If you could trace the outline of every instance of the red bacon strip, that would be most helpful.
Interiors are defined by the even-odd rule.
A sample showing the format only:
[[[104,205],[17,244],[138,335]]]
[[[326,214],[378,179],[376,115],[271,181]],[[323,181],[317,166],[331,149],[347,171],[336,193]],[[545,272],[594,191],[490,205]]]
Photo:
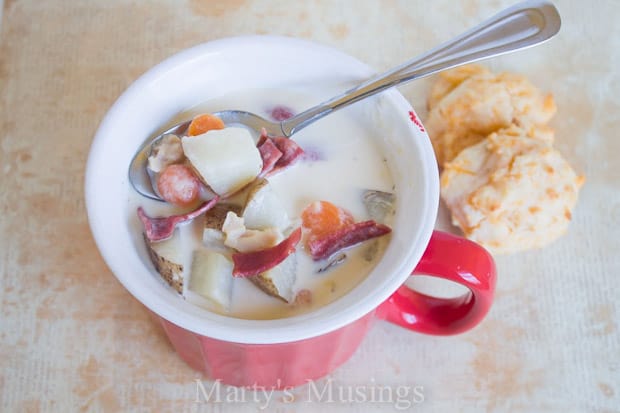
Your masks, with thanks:
[[[286,259],[295,249],[301,238],[301,227],[293,231],[289,237],[277,245],[263,250],[244,253],[234,253],[232,256],[234,266],[233,269],[233,276],[240,277],[245,277],[257,275],[274,267]]]
[[[316,239],[309,240],[307,245],[313,260],[317,261],[322,259],[327,258],[336,252],[364,241],[390,233],[391,229],[385,225],[376,223],[373,219],[348,225],[324,237]]]
[[[274,169],[275,166],[278,161],[283,155],[283,154],[278,148],[275,144],[272,139],[266,137],[258,147],[261,157],[263,161],[263,166],[261,171],[258,177],[262,177],[264,176]]]
[[[219,197],[217,196],[211,200],[202,204],[195,210],[185,214],[168,216],[169,217],[150,217],[147,215],[142,207],[138,207],[137,214],[143,225],[147,239],[152,242],[162,241],[171,237],[175,229],[177,224],[193,219],[204,213],[210,209],[219,201]]]
[[[274,168],[270,174],[274,173],[289,166],[293,164],[304,154],[304,150],[293,140],[289,138],[283,137],[274,137],[270,139],[272,139],[276,147],[282,152],[282,156],[276,163]]]
[[[261,172],[261,176],[270,176],[292,165],[305,154],[304,150],[293,140],[284,136],[274,137],[269,137],[264,127],[257,143],[257,146],[263,159],[263,169]],[[277,158],[275,163],[271,166],[265,165],[273,160],[269,156],[273,157],[276,153],[273,149],[277,149],[280,154]]]
[[[293,110],[292,109],[285,106],[275,106],[270,112],[271,118],[275,121],[282,121],[291,118],[294,114]]]

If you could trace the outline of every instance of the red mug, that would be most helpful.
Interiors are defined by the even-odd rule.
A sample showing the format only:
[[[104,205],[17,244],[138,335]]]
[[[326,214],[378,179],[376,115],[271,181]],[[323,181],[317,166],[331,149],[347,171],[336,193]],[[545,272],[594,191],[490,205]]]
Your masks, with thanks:
[[[298,316],[273,320],[245,320],[219,315],[181,299],[154,271],[145,248],[127,177],[127,168],[136,149],[165,122],[212,96],[236,90],[306,85],[313,92],[318,81],[329,98],[373,75],[373,70],[363,63],[339,51],[304,40],[272,36],[248,36],[214,41],[178,53],[149,70],[132,84],[118,99],[101,122],[91,147],[86,169],[85,194],[90,226],[99,250],[111,270],[121,283],[160,320],[170,340],[183,360],[209,377],[232,385],[280,388],[298,385],[325,375],[347,360],[359,345],[375,318],[384,319],[417,332],[440,335],[456,334],[474,327],[490,309],[495,283],[495,267],[492,259],[483,248],[467,240],[433,230],[439,204],[439,183],[436,160],[429,138],[410,104],[394,89],[346,108],[348,116],[356,116],[360,125],[375,129],[393,178],[397,197],[390,241],[380,260],[364,280],[342,297],[322,307]],[[457,282],[470,290],[462,297],[447,299],[430,297],[402,286],[415,266],[414,274],[424,274]],[[280,64],[283,56],[295,56],[284,64]]]
[[[349,359],[361,343],[375,318],[386,320],[416,332],[438,335],[450,335],[460,333],[470,329],[479,323],[490,309],[493,298],[496,280],[496,271],[494,261],[488,252],[476,243],[441,231],[434,231],[426,250],[412,275],[428,275],[458,283],[466,287],[469,291],[457,298],[437,298],[422,294],[403,285],[377,308],[359,319],[326,334],[298,341],[268,344],[247,344],[217,340],[182,328],[156,315],[178,355],[191,367],[202,372],[208,377],[229,385],[278,389],[293,387],[325,376]]]

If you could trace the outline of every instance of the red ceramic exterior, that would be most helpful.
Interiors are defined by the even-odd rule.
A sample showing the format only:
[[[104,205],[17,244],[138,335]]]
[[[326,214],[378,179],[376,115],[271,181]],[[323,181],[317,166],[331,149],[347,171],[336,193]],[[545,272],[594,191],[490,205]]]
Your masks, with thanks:
[[[474,243],[458,237],[435,231],[424,255],[413,274],[424,274],[446,279],[465,285],[472,292],[456,299],[439,299],[418,293],[403,286],[374,311],[345,326],[323,335],[298,341],[273,344],[248,344],[223,341],[200,335],[184,329],[162,318],[158,318],[172,344],[182,359],[194,369],[201,371],[214,380],[218,379],[227,384],[246,387],[257,386],[280,389],[301,385],[325,376],[350,358],[360,344],[375,318],[382,318],[412,330],[428,334],[443,335],[460,333],[476,326],[490,309],[495,286],[495,265],[490,255],[481,247]]]
[[[375,318],[373,312],[341,328],[320,336],[294,342],[271,344],[246,344],[221,341],[190,332],[160,318],[161,323],[171,342],[182,359],[193,368],[206,374],[209,379],[218,379],[225,384],[247,387],[257,386],[272,389],[281,389],[301,385],[326,375],[348,360],[359,346]]]
[[[493,258],[483,247],[469,240],[439,231],[434,231],[426,250],[412,275],[429,275],[455,282],[467,287],[469,291],[462,296],[453,298],[439,298],[428,296],[402,286],[385,302],[378,308],[377,315],[393,323],[418,332],[436,335],[449,335],[461,333],[474,327],[483,319],[490,309],[493,299],[496,281],[496,268]]]

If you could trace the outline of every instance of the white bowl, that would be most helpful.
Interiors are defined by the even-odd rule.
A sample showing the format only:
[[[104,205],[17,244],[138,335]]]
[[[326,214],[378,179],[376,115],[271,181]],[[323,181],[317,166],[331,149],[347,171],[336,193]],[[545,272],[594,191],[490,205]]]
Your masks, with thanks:
[[[162,281],[151,265],[144,247],[130,229],[129,220],[135,219],[135,211],[129,209],[130,188],[127,171],[134,152],[144,140],[181,112],[206,100],[237,90],[263,88],[285,88],[303,84],[317,85],[335,95],[374,74],[373,70],[358,60],[334,49],[299,39],[270,36],[248,36],[213,41],[178,53],[149,70],[131,85],[112,106],[100,125],[93,142],[86,169],[85,194],[90,226],[99,249],[110,269],[127,290],[154,313],[183,328],[204,336],[227,341],[251,344],[285,343],[322,335],[352,322],[374,310],[404,283],[424,252],[432,232],[438,208],[439,186],[436,162],[429,139],[423,129],[410,120],[412,107],[395,89],[384,92],[368,102],[359,102],[351,112],[370,117],[384,139],[382,143],[396,187],[397,203],[391,241],[381,260],[365,280],[343,297],[315,311],[293,317],[273,320],[244,320],[218,315],[184,301]]]

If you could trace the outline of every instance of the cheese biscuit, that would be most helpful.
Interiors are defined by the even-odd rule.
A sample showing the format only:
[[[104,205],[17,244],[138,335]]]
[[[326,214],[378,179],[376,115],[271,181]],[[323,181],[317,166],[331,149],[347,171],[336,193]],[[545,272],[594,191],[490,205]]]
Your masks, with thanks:
[[[429,113],[425,126],[430,137],[440,166],[456,157],[461,150],[477,143],[491,133],[514,124],[528,130],[546,124],[556,112],[556,106],[551,94],[544,95],[523,76],[509,73],[493,74],[481,66],[471,65],[451,70],[440,74],[430,93],[428,101]],[[539,135],[548,138],[550,133]]]
[[[461,151],[452,161],[445,164],[441,177],[441,197],[451,211],[453,224],[459,226],[467,238],[479,243],[494,253],[510,253],[545,246],[566,232],[584,178],[577,175],[561,154],[545,140],[532,138],[525,129],[514,126],[491,134],[476,144]]]

